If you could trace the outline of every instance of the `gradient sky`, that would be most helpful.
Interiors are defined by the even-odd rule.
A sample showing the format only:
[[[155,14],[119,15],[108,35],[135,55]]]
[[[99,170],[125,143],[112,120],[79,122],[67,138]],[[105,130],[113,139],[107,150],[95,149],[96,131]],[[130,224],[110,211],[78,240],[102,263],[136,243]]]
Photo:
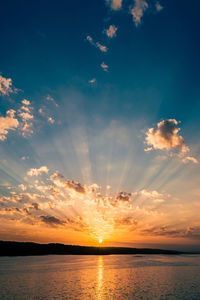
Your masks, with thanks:
[[[191,3],[185,0],[107,0],[13,1],[9,0],[1,4],[0,88],[0,239],[7,240],[68,243],[86,245],[96,245],[101,237],[105,245],[151,246],[156,245],[167,248],[200,249],[200,117],[199,55],[200,51],[199,33],[200,27],[199,15],[200,3],[196,0]]]

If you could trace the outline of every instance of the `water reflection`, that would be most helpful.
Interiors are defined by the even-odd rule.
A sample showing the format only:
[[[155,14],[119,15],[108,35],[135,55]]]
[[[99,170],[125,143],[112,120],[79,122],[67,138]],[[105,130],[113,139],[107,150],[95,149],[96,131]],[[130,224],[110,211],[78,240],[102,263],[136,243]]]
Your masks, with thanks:
[[[103,256],[98,256],[97,265],[97,273],[98,271],[97,276],[97,296],[98,298],[96,299],[102,299],[102,295],[103,283]]]
[[[169,300],[174,299],[189,300],[195,300],[200,299],[200,256],[149,256],[118,255],[104,256],[81,256],[75,256],[16,257],[0,257],[0,299],[17,299],[21,300],[32,299],[49,299],[91,300],[130,299],[137,300],[141,299],[146,300],[153,300],[162,299]]]

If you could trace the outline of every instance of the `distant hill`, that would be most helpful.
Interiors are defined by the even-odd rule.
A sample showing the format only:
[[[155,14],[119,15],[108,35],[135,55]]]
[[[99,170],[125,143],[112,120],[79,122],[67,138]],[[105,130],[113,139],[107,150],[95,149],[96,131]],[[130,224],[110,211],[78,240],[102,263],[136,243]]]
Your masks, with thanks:
[[[55,243],[45,244],[41,244],[30,242],[22,242],[4,241],[0,241],[0,256],[17,256],[40,255],[100,255],[123,254],[159,254],[174,255],[178,255],[186,252],[182,252],[173,250],[167,250],[144,248],[135,248],[113,247],[93,247],[83,246],[67,245]]]

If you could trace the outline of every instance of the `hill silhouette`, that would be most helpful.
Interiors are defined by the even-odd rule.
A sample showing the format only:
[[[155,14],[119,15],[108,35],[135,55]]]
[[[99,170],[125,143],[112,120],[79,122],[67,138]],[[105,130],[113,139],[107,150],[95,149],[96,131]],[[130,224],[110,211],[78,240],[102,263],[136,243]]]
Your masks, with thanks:
[[[168,250],[145,248],[138,248],[116,247],[92,247],[86,246],[66,245],[57,243],[43,244],[36,243],[32,242],[24,242],[4,241],[0,241],[0,256],[17,256],[40,255],[100,255],[123,254],[159,254],[176,255],[185,253],[187,252],[182,252],[174,250]]]

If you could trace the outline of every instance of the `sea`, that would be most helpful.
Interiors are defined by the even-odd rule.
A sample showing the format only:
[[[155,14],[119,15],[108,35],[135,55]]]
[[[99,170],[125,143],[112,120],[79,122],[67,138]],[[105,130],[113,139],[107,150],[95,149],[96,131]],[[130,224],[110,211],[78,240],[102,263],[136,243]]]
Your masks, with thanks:
[[[200,255],[110,255],[106,256],[86,255],[46,255],[48,256],[6,257],[0,257],[0,300],[12,299],[16,300],[31,299],[74,299],[78,300],[93,299],[97,300],[110,299],[117,299],[169,300],[200,300]]]

